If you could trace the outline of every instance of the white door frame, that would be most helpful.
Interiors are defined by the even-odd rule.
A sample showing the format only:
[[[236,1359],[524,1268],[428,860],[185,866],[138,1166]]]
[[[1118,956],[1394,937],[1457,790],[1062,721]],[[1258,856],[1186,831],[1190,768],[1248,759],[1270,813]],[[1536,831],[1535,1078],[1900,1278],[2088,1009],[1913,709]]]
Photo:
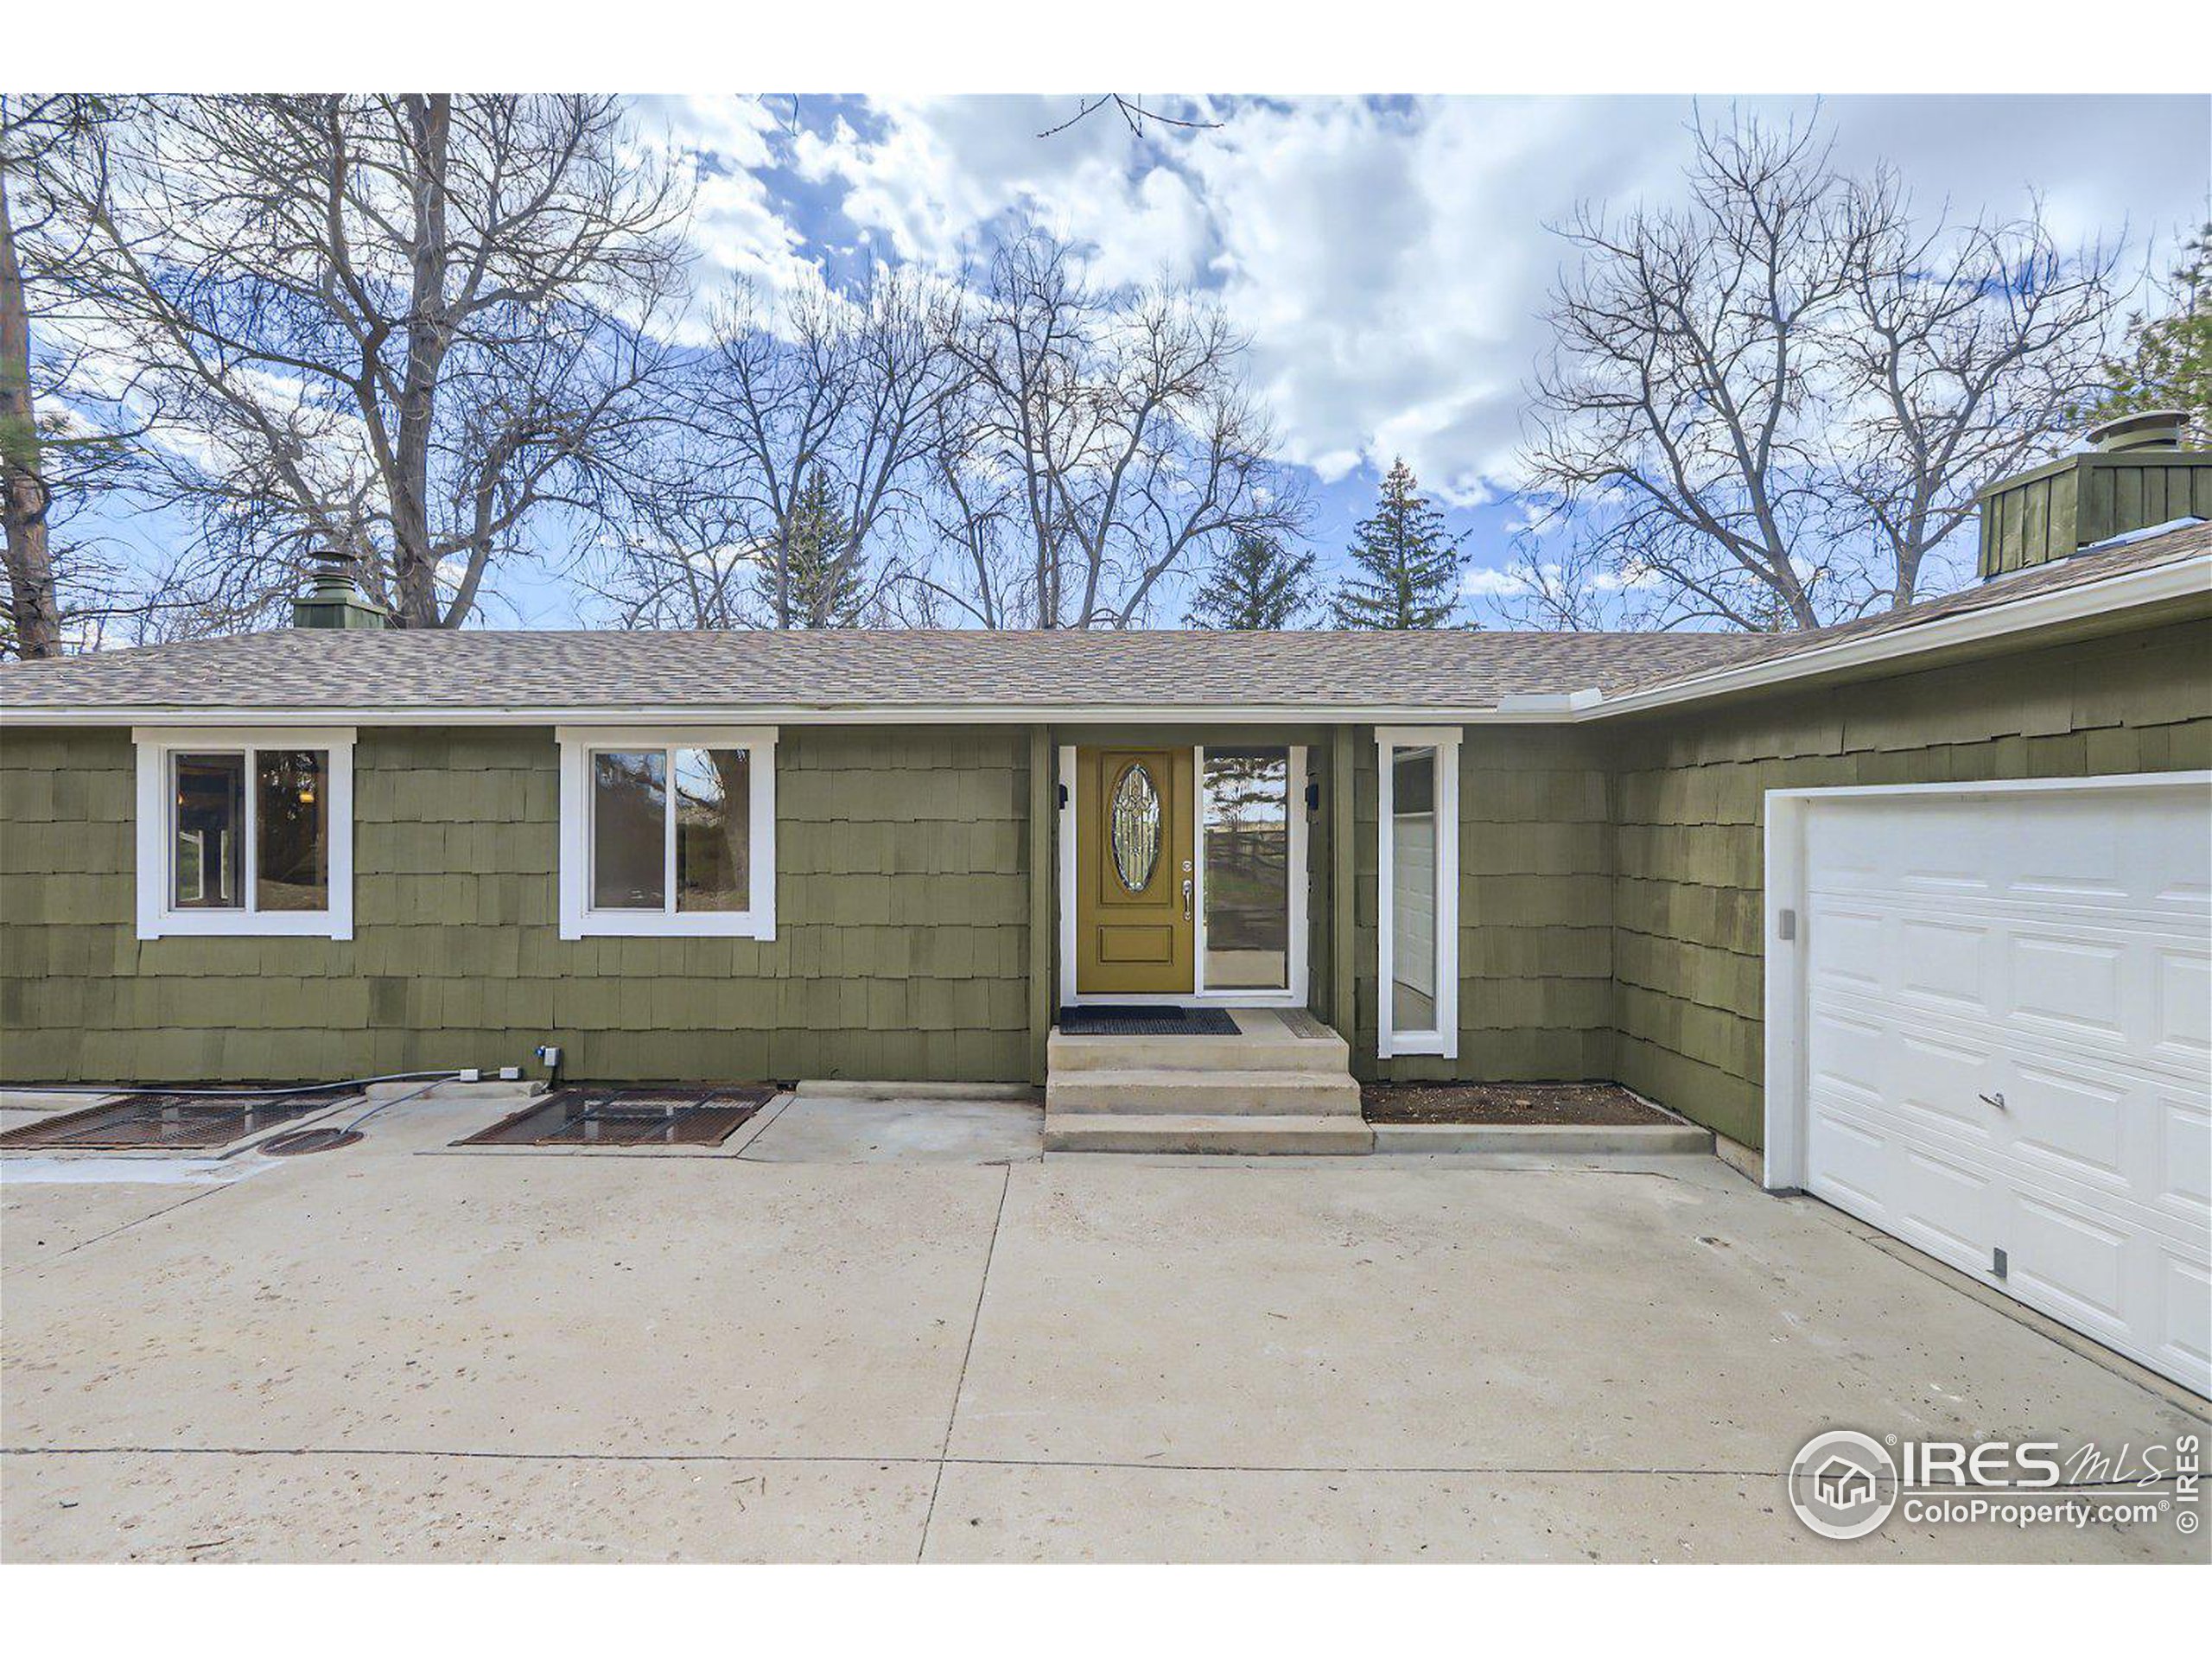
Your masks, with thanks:
[[[1840,787],[1768,791],[1765,795],[1764,982],[1763,1014],[1765,1036],[1764,1185],[1770,1192],[1790,1192],[1804,1190],[1808,1174],[1808,1080],[1805,1074],[1804,915],[1806,909],[1805,823],[1808,809],[1826,801],[1926,795],[1962,798],[2063,791],[2163,789],[2212,785],[2212,770],[2075,778]]]
[[[1252,1007],[1304,1007],[1308,995],[1308,830],[1305,786],[1308,746],[1291,743],[1287,748],[1288,831],[1288,942],[1287,990],[1209,989],[1205,982],[1206,948],[1204,832],[1205,819],[1205,745],[1194,746],[1192,799],[1194,892],[1193,990],[1189,993],[1082,993],[1077,988],[1077,745],[1058,747],[1058,933],[1061,1005],[1175,1006],[1194,1004]]]

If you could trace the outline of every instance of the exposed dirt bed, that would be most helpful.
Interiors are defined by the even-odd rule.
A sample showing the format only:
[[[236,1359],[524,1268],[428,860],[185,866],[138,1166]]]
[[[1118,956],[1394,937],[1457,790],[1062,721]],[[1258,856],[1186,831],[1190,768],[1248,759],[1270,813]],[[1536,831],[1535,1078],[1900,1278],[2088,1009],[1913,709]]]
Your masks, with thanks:
[[[1362,1085],[1363,1114],[1370,1122],[1567,1126],[1667,1125],[1674,1122],[1615,1084],[1371,1084]]]

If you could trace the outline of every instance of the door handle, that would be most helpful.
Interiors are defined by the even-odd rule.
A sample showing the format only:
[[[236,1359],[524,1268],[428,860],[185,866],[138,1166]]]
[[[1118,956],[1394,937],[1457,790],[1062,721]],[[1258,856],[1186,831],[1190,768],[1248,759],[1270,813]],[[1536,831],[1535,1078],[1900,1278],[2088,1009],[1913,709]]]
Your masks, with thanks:
[[[1181,885],[1184,918],[1190,921],[1193,916],[1193,899],[1194,887],[1192,879],[1185,876]]]
[[[1984,1103],[1991,1105],[2001,1111],[2008,1109],[2003,1095],[2001,1091],[1992,1094],[1983,1094],[1979,1096]]]

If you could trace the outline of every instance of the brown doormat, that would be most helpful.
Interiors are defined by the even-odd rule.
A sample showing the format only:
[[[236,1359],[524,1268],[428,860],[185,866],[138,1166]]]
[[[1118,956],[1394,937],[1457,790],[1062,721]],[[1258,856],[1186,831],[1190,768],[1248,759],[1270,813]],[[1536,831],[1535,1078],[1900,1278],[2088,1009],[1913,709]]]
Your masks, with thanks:
[[[480,1132],[453,1144],[461,1147],[545,1147],[617,1149],[655,1146],[717,1147],[775,1094],[768,1085],[742,1085],[712,1089],[626,1090],[568,1088],[558,1090]]]
[[[0,1135],[0,1147],[55,1150],[204,1150],[221,1147],[273,1127],[320,1113],[336,1103],[354,1097],[357,1091],[343,1089],[306,1094],[238,1096],[221,1098],[182,1093],[141,1092],[12,1128]]]
[[[1373,1084],[1362,1085],[1362,1111],[1369,1122],[1567,1126],[1667,1125],[1675,1122],[1615,1084]]]

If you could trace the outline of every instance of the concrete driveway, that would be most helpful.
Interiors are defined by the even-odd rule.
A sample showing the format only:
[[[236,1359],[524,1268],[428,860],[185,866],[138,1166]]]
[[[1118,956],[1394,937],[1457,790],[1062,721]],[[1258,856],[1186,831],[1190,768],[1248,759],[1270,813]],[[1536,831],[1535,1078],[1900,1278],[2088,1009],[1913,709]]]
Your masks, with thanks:
[[[1816,1539],[1789,1513],[1781,1477],[1801,1443],[1831,1425],[1908,1436],[2003,1434],[2141,1446],[2205,1428],[2197,1408],[1875,1245],[1809,1201],[1776,1201],[1706,1158],[1586,1168],[1354,1159],[1215,1164],[1037,1158],[1027,1108],[969,1112],[902,1158],[914,1116],[817,1103],[715,1154],[458,1154],[445,1148],[499,1111],[420,1102],[375,1119],[361,1145],[295,1160],[5,1165],[2,1544],[11,1560],[2202,1560],[2205,1545],[2164,1523],[2076,1530],[1887,1527],[1853,1545]]]

